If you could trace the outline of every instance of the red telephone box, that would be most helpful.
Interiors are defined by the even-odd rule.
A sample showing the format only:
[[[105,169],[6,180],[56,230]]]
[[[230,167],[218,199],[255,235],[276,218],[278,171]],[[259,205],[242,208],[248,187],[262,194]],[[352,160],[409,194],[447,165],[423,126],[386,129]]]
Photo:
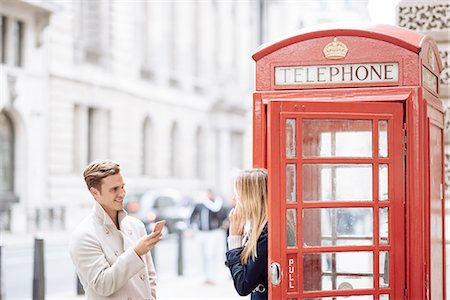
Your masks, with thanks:
[[[443,108],[439,95],[439,75],[442,68],[436,45],[432,39],[416,32],[392,26],[383,25],[362,29],[335,29],[301,33],[259,49],[253,56],[256,62],[256,90],[254,94],[254,129],[253,146],[254,166],[269,168],[269,299],[349,299],[391,300],[406,299],[445,299],[445,256],[443,172]]]

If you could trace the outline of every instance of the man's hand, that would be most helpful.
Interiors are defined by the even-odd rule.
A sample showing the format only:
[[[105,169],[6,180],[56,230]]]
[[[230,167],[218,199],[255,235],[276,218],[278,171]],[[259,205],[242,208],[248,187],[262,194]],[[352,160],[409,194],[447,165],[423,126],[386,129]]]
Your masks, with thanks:
[[[151,232],[153,233],[144,236],[140,238],[133,248],[137,254],[137,255],[141,256],[145,254],[153,248],[157,243],[161,241],[163,237],[161,232]]]

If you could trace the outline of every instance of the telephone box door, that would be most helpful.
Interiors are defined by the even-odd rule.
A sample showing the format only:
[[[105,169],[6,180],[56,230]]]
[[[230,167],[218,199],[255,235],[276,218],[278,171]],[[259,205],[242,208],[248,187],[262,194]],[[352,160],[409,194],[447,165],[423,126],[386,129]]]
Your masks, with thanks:
[[[376,103],[272,101],[268,103],[268,134],[269,204],[269,293],[271,299],[310,299],[343,300],[368,299],[372,300],[403,299],[405,287],[404,182],[403,103]]]

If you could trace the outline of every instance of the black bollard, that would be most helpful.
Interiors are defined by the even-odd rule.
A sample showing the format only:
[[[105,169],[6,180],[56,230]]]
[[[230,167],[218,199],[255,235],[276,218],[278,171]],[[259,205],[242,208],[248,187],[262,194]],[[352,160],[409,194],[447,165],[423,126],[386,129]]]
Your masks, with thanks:
[[[85,293],[84,289],[80,281],[78,274],[76,274],[76,283],[77,291],[77,295],[84,295]]]
[[[152,258],[155,269],[155,271],[157,267],[156,256],[156,247],[152,247],[150,251]]]
[[[35,238],[34,257],[34,264],[33,287],[33,300],[45,300],[45,282],[44,259],[44,240],[41,238]]]
[[[182,276],[183,274],[183,231],[181,230],[177,230],[178,240],[178,276]]]
[[[2,246],[0,243],[0,300],[3,300],[4,298],[3,284],[2,277]]]
[[[176,223],[177,241],[178,250],[177,267],[177,271],[178,276],[183,276],[184,271],[183,268],[184,265],[183,260],[183,245],[184,229],[186,228],[186,224],[184,222],[180,221]]]

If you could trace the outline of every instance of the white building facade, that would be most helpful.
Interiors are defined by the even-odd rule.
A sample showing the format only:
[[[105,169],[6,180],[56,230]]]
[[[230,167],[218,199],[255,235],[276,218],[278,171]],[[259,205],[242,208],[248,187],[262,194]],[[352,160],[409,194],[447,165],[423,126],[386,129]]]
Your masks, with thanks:
[[[251,89],[253,85],[253,64],[250,55],[257,44],[255,34],[257,23],[253,2],[215,1],[118,1],[108,0],[52,1],[0,0],[2,45],[0,120],[0,202],[2,206],[2,228],[18,233],[53,226],[73,227],[93,204],[83,181],[82,172],[87,163],[95,159],[108,158],[121,163],[128,193],[138,193],[149,189],[174,188],[192,196],[201,189],[212,188],[229,198],[233,191],[232,182],[237,170],[251,166]]]

